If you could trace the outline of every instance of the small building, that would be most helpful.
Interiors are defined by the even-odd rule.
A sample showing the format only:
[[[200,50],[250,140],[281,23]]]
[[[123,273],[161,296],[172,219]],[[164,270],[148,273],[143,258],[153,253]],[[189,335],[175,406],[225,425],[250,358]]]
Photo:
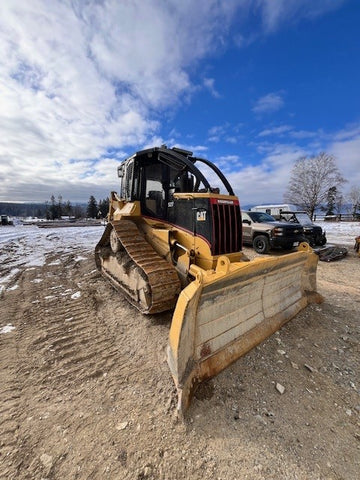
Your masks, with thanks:
[[[272,216],[277,219],[279,219],[281,215],[282,211],[296,211],[298,210],[296,206],[291,204],[274,204],[272,205],[261,205],[255,206],[251,208],[251,211],[259,212],[263,212],[268,214]]]
[[[3,215],[3,213],[0,217],[1,217],[1,225],[13,225],[13,222],[8,215]]]

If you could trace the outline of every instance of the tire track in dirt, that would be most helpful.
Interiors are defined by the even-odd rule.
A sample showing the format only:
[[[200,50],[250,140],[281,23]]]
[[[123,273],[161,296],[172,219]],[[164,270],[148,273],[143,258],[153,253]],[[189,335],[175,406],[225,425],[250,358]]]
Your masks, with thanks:
[[[41,291],[40,297],[34,309],[38,312],[35,316],[38,335],[34,338],[30,347],[41,364],[37,381],[38,388],[42,389],[43,384],[47,389],[50,383],[57,390],[62,390],[68,385],[85,384],[89,379],[99,377],[105,374],[118,362],[119,351],[115,344],[114,336],[111,336],[99,318],[93,314],[96,301],[92,291],[83,291],[77,283],[69,283],[70,276],[65,272],[61,275],[62,265],[51,265],[48,272],[52,281],[45,290]]]
[[[6,348],[1,348],[2,364],[9,366],[1,371],[1,394],[0,399],[2,408],[0,453],[1,457],[0,479],[46,478],[56,471],[66,470],[66,458],[71,457],[73,450],[78,451],[78,445],[66,437],[69,427],[80,445],[94,427],[94,415],[104,416],[113,400],[120,390],[120,397],[127,392],[131,377],[137,375],[141,356],[133,352],[117,328],[117,323],[108,320],[108,311],[103,312],[101,296],[98,292],[100,278],[97,272],[92,273],[92,258],[81,265],[70,255],[59,262],[49,262],[42,269],[32,268],[22,273],[19,282],[20,289],[5,292],[0,327],[8,323],[12,317],[16,330],[0,338],[1,343],[6,341]],[[97,443],[91,440],[83,459],[96,455]],[[144,375],[151,374],[151,365],[144,365]],[[89,466],[88,473],[92,470],[100,472],[102,467]],[[106,289],[106,295],[112,296],[114,291]],[[105,422],[100,433],[106,432]],[[114,432],[116,418],[112,419]],[[89,417],[88,411],[94,412]],[[72,463],[76,465],[76,457]]]
[[[17,455],[18,434],[22,419],[20,406],[21,394],[21,381],[18,375],[18,346],[21,335],[21,328],[18,327],[18,321],[21,316],[21,309],[18,302],[13,301],[1,306],[0,312],[0,327],[3,331],[0,335],[0,441],[0,479],[9,479],[16,478],[18,467],[20,461]]]
[[[79,250],[70,253],[56,252],[42,268],[29,269],[11,283],[18,282],[18,288],[5,290],[1,300],[0,327],[12,323],[16,330],[0,336],[0,410],[0,480],[46,479],[145,480],[227,478],[334,479],[358,480],[359,476],[359,438],[358,299],[352,290],[359,277],[358,258],[345,259],[336,266],[324,264],[318,267],[320,281],[341,284],[352,274],[351,287],[344,302],[342,288],[339,292],[324,283],[325,304],[310,307],[276,334],[208,383],[201,386],[191,406],[184,424],[175,420],[176,394],[166,360],[165,351],[171,314],[152,318],[140,315],[94,271],[93,256],[88,254],[84,261],[77,261]],[[276,381],[286,387],[283,396],[275,389]]]

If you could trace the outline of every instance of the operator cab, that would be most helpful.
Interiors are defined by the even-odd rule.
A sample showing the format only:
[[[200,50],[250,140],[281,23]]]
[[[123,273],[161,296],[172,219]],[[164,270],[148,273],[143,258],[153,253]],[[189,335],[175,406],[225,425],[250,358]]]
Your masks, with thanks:
[[[194,164],[197,162],[211,169],[213,174],[217,174],[215,178],[221,181],[230,195],[234,195],[230,185],[220,171],[208,160],[192,157],[192,152],[176,148],[158,147],[138,152],[123,162],[118,169],[118,176],[122,179],[120,196],[128,201],[141,201],[141,210],[145,215],[166,220],[172,220],[172,209],[174,205],[174,195],[178,193],[205,193],[220,194],[220,187],[211,187],[203,172]]]
[[[141,215],[151,220],[155,220],[169,227],[176,227],[196,238],[200,238],[207,243],[212,255],[219,255],[241,251],[242,241],[241,216],[238,200],[229,183],[218,167],[208,160],[191,156],[192,152],[176,148],[169,149],[164,146],[149,149],[138,152],[123,162],[119,167],[118,172],[121,179],[121,199],[127,202],[140,202]],[[210,172],[205,176],[202,170]],[[225,193],[220,195],[220,187]],[[209,182],[210,177],[213,187]]]

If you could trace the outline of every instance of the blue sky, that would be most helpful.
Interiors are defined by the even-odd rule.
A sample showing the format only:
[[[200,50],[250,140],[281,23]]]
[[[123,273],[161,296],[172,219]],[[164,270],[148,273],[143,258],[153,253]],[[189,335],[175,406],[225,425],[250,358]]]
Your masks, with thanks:
[[[339,168],[348,182],[343,189],[344,196],[354,186],[360,187],[360,42],[359,38],[360,4],[359,0],[197,0],[169,0],[89,1],[2,0],[0,8],[0,201],[47,201],[53,193],[73,202],[87,201],[91,194],[99,200],[118,188],[117,163],[138,149],[163,144],[181,146],[213,161],[225,172],[242,204],[273,203],[282,202],[294,161],[301,156],[316,154],[323,150],[334,155]]]

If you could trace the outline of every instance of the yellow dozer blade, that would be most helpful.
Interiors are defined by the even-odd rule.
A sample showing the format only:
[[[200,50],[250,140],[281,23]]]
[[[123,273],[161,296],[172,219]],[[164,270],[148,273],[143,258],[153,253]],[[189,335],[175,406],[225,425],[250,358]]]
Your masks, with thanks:
[[[280,328],[285,323],[293,317],[310,302],[320,303],[323,299],[316,291],[316,270],[318,258],[307,243],[301,243],[297,252],[280,257],[259,258],[249,262],[230,263],[227,256],[220,257],[215,271],[205,271],[195,266],[191,266],[191,272],[195,279],[180,294],[174,313],[169,336],[168,361],[178,392],[178,409],[181,415],[186,411],[197,385],[203,381],[214,376]]]

